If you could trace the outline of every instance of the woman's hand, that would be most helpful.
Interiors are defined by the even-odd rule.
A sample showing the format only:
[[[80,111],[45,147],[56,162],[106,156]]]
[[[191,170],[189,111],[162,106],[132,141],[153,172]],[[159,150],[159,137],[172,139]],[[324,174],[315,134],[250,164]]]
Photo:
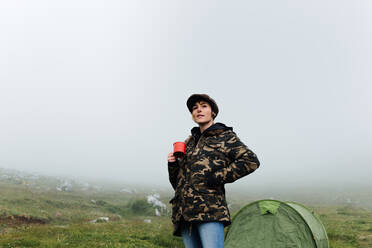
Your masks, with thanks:
[[[176,158],[173,153],[174,152],[172,152],[168,154],[168,162],[176,162]]]

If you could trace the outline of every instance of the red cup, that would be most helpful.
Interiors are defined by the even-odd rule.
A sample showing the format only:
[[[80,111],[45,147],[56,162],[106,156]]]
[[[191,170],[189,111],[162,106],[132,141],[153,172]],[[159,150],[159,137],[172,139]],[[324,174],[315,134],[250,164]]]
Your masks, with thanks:
[[[186,149],[186,144],[183,142],[175,142],[173,145],[174,150],[173,153],[175,157],[183,157],[185,155]]]

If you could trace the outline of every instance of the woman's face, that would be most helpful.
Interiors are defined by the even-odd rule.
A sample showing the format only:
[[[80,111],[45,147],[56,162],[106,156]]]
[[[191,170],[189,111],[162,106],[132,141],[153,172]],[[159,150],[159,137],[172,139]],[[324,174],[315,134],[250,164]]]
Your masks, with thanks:
[[[194,121],[195,122],[200,125],[201,124],[203,124],[208,123],[212,121],[213,123],[212,110],[210,104],[204,101],[199,101],[193,106],[192,111],[192,117]]]

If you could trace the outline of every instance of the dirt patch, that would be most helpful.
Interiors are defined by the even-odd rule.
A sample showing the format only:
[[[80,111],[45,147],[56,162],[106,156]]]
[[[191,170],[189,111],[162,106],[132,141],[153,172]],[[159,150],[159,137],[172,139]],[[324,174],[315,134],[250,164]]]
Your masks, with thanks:
[[[39,218],[30,216],[18,215],[11,215],[9,216],[0,216],[0,223],[6,224],[9,225],[13,225],[32,224],[47,224],[49,221],[46,219]]]

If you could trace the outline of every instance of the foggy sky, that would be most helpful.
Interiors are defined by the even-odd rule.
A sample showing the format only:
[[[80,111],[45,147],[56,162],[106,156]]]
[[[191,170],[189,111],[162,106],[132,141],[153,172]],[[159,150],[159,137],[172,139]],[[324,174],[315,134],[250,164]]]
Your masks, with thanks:
[[[372,93],[372,1],[274,1],[120,1],[108,0],[36,1],[2,1],[0,7],[0,167],[60,175],[71,175],[127,182],[168,184],[167,155],[171,150],[173,142],[185,140],[194,124],[186,107],[186,100],[192,93],[207,93],[217,101],[220,111],[216,121],[231,126],[243,142],[257,154],[262,166],[253,174],[239,181],[236,185],[293,184],[335,182],[349,184],[368,181],[372,171]]]

